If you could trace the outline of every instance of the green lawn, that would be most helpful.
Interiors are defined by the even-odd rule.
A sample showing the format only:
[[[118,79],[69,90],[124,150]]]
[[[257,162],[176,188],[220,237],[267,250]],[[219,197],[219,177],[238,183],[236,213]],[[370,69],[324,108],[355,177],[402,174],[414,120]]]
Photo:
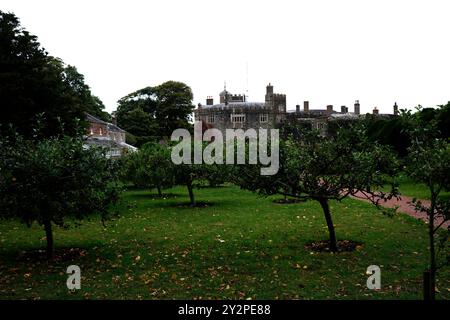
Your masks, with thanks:
[[[415,197],[419,199],[430,199],[430,194],[428,189],[425,184],[415,182],[405,175],[401,175],[397,180],[399,184],[399,189],[402,195],[405,195],[413,198]],[[445,199],[450,199],[450,193],[443,190],[440,195],[440,198]]]
[[[272,203],[273,198],[262,198],[235,187],[196,189],[197,200],[208,202],[208,207],[194,208],[183,206],[188,200],[186,189],[179,187],[167,191],[176,196],[168,199],[156,199],[147,191],[136,190],[126,192],[119,216],[108,222],[105,229],[97,217],[66,230],[55,229],[57,259],[48,263],[38,251],[45,247],[44,232],[36,225],[29,229],[18,222],[0,222],[0,299],[107,299],[222,299],[422,299],[421,274],[427,264],[427,241],[426,228],[422,223],[404,215],[389,218],[366,203],[354,200],[331,204],[338,237],[364,243],[356,252],[335,254],[311,252],[304,247],[307,243],[328,238],[325,222],[318,204],[314,202],[283,205]],[[380,265],[382,272],[382,291],[375,292],[367,289],[365,270],[371,264]],[[82,289],[72,293],[66,287],[66,267],[72,264],[80,265],[82,276]],[[450,273],[448,269],[438,275],[438,299],[450,299]]]

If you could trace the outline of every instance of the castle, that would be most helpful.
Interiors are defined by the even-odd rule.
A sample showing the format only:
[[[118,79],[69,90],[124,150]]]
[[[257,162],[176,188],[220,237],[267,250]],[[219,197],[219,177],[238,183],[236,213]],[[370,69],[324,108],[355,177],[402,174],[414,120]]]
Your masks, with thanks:
[[[262,128],[273,128],[285,119],[286,111],[286,95],[282,94],[277,94],[273,92],[273,87],[270,83],[266,88],[265,102],[247,102],[244,94],[234,95],[227,91],[226,89],[219,94],[220,100],[220,104],[213,104],[213,97],[208,97],[204,107],[200,103],[194,112],[196,121],[201,121],[210,127],[213,127],[223,131],[229,128],[235,129]]]
[[[250,102],[246,101],[246,96],[241,94],[232,94],[225,89],[219,95],[219,104],[214,104],[214,97],[208,96],[206,100],[206,105],[200,105],[194,110],[195,120],[203,123],[206,128],[216,128],[222,131],[226,129],[241,129],[245,130],[251,128],[257,129],[262,128],[268,129],[273,128],[277,128],[286,124],[306,124],[314,129],[318,129],[322,135],[326,136],[328,133],[328,125],[330,121],[343,120],[354,120],[361,117],[360,110],[360,104],[357,99],[354,105],[354,112],[350,112],[346,106],[341,106],[341,111],[334,111],[333,105],[329,105],[324,109],[309,109],[309,101],[304,101],[303,106],[303,110],[300,110],[300,105],[296,105],[296,109],[287,111],[286,108],[286,95],[274,93],[273,86],[269,83],[266,88],[265,102]],[[380,114],[376,106],[373,110],[373,114],[379,117],[389,117],[393,116],[392,114]],[[395,102],[394,109],[394,115],[399,113],[397,104]]]

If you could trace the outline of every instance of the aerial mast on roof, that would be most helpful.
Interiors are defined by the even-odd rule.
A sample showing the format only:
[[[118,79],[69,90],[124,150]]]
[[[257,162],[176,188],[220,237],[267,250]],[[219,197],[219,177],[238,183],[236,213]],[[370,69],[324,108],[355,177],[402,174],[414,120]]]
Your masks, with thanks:
[[[246,92],[244,98],[244,102],[248,101],[248,87],[249,83],[248,70],[248,60],[246,63]]]

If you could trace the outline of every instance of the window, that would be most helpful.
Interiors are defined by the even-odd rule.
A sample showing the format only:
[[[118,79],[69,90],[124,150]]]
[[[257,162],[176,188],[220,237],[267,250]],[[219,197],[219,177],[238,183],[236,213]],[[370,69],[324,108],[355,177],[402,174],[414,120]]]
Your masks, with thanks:
[[[325,123],[317,123],[317,129],[325,129]]]
[[[267,123],[268,121],[268,114],[260,114],[260,123]]]
[[[244,123],[245,121],[245,115],[243,114],[231,114],[231,122],[234,123]]]
[[[214,123],[215,121],[215,116],[213,115],[208,115],[207,122],[210,123]]]

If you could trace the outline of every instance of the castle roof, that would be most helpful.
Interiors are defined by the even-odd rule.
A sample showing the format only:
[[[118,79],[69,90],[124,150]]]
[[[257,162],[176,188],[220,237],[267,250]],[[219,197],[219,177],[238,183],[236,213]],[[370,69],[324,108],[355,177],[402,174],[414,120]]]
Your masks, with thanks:
[[[214,109],[235,108],[265,108],[265,103],[261,102],[228,102],[228,104],[223,103],[212,105],[202,105],[201,108],[204,109]]]

